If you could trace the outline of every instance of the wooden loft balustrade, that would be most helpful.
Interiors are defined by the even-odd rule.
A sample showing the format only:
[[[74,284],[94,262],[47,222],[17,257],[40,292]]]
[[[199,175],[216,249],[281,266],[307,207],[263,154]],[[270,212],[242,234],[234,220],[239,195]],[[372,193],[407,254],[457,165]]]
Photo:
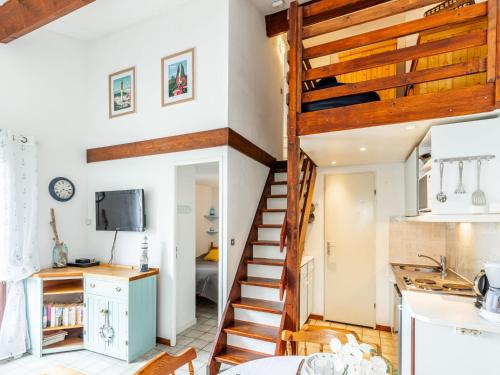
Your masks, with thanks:
[[[430,8],[440,4],[443,0],[394,0],[366,5],[347,14],[330,16],[341,2],[333,0],[322,0],[300,6],[292,2],[289,12],[289,108],[289,160],[298,165],[298,136],[404,122],[449,117],[488,112],[500,107],[500,0],[491,0],[475,4],[471,1],[446,9],[424,13]],[[302,106],[320,102],[398,88],[397,94],[379,96],[380,100],[304,112]],[[333,77],[346,85],[322,87],[320,81]],[[356,26],[360,30],[365,24],[368,31],[345,37],[348,27]],[[375,47],[381,43],[393,43],[398,40],[396,48],[382,49]],[[378,73],[385,66],[399,67]],[[414,62],[412,70],[407,68],[409,62]],[[360,49],[369,53],[354,53]],[[413,42],[420,36],[419,43]],[[313,16],[318,21],[310,21]],[[295,180],[288,183],[298,184]]]

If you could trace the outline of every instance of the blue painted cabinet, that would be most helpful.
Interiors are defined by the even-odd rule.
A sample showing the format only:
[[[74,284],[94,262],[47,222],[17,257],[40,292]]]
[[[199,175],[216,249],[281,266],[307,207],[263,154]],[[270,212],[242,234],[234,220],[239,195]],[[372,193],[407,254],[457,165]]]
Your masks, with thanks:
[[[119,282],[114,279],[98,278],[85,278],[85,315],[86,319],[84,333],[84,346],[89,350],[124,360],[131,361],[153,348],[156,344],[156,276],[149,277],[129,282]]]

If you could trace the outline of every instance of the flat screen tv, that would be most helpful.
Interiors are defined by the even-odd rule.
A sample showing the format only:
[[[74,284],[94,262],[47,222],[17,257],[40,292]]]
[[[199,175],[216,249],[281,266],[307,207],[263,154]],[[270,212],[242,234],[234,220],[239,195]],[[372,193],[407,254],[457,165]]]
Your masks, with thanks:
[[[144,192],[141,188],[134,190],[95,192],[96,213],[96,230],[101,231],[145,231],[146,221],[144,205]]]

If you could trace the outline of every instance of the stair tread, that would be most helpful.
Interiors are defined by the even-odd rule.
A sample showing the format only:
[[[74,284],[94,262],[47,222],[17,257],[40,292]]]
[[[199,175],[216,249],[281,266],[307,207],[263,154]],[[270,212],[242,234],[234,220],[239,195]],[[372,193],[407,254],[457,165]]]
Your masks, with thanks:
[[[287,172],[287,168],[275,168],[274,170],[273,168],[273,173],[285,173]]]
[[[242,298],[233,303],[232,302],[233,307],[238,308],[257,311],[270,313],[277,314],[282,314],[284,306],[283,303],[273,301],[242,297]]]
[[[278,336],[279,327],[270,326],[261,324],[244,321],[234,320],[233,325],[226,328],[223,330],[227,333],[259,340],[271,342],[275,342]]]
[[[287,194],[268,194],[267,193],[266,198],[275,199],[280,199],[287,198]]]
[[[268,354],[251,351],[231,346],[227,346],[223,351],[214,357],[217,362],[224,363],[232,365],[238,365],[247,362],[268,357],[271,356]]]
[[[250,258],[246,260],[247,264],[267,265],[274,266],[284,266],[285,264],[285,260],[283,259],[260,258],[257,258],[253,257],[255,258]]]
[[[284,212],[282,213],[286,212],[286,209],[273,209],[265,208],[267,209],[262,209],[262,212],[277,212],[279,213]]]
[[[256,277],[249,276],[244,280],[240,280],[240,283],[246,285],[250,285],[264,287],[279,289],[280,287],[281,280],[279,279]]]
[[[287,185],[287,181],[274,181],[270,183],[272,184],[270,185]]]
[[[261,240],[259,241],[252,241],[251,243],[252,245],[267,246],[280,246],[280,242],[279,241]]]
[[[282,228],[282,224],[258,224],[257,227],[260,228],[276,229],[280,229]]]

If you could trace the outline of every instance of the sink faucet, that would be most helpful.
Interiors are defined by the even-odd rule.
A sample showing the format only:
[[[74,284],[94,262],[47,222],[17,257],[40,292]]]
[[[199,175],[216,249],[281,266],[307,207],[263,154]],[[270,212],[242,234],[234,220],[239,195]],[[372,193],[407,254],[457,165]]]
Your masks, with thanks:
[[[442,255],[440,257],[440,261],[436,260],[436,259],[426,255],[422,254],[418,254],[418,257],[425,258],[426,258],[432,261],[438,265],[441,273],[441,278],[445,278],[447,275],[447,271],[446,256]]]

